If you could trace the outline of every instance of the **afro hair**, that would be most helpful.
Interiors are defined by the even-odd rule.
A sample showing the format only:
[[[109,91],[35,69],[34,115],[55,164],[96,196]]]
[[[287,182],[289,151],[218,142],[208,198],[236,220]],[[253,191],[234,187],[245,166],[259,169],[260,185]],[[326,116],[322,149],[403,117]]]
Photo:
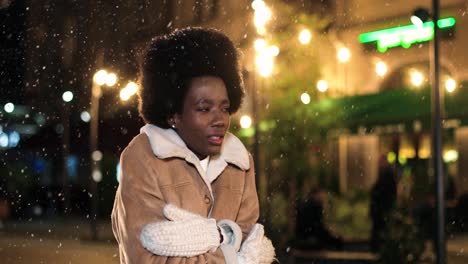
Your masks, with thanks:
[[[242,74],[239,68],[239,54],[232,41],[224,34],[217,30],[194,27],[183,28],[172,33],[154,38],[150,44],[142,65],[142,88],[139,93],[139,108],[140,114],[146,123],[153,124],[163,128],[168,128],[167,119],[174,114],[181,112],[184,99],[192,79],[201,76],[213,76],[220,77],[224,82],[230,102],[230,114],[234,113],[239,109],[244,95],[244,91]]]

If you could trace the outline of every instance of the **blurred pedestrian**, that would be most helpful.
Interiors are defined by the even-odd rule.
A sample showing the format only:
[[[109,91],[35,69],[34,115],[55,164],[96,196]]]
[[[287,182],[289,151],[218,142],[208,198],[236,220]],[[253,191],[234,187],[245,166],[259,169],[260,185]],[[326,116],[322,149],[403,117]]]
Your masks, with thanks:
[[[271,243],[264,235],[263,225],[255,224],[259,216],[259,206],[255,184],[254,167],[252,158],[240,140],[228,132],[230,116],[238,110],[244,95],[243,82],[238,63],[238,52],[229,38],[217,30],[198,28],[185,28],[166,35],[154,38],[149,45],[142,67],[142,88],[140,92],[140,113],[146,124],[121,154],[121,169],[120,184],[117,191],[112,215],[113,231],[119,245],[121,263],[223,263],[227,261],[238,261],[254,260],[256,264],[273,262],[274,250]]]
[[[379,163],[378,178],[371,190],[370,213],[372,222],[371,239],[371,251],[377,252],[381,246],[382,238],[382,233],[385,229],[390,216],[392,212],[396,207],[397,189],[397,182],[394,168],[388,163],[385,157],[381,157]]]
[[[296,245],[298,248],[313,249],[341,249],[343,246],[343,242],[341,238],[329,230],[325,223],[324,216],[324,205],[326,198],[326,192],[319,187],[315,187],[309,193],[306,200],[299,205],[296,224]]]

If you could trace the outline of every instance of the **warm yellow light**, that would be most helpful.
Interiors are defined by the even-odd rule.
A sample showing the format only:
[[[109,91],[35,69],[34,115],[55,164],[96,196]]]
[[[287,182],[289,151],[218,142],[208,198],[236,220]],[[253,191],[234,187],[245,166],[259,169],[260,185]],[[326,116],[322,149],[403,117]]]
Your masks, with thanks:
[[[337,54],[337,56],[338,60],[342,63],[345,63],[350,60],[351,54],[348,48],[344,47],[343,47],[341,48],[340,48]]]
[[[321,92],[326,92],[328,89],[328,83],[324,80],[319,80],[317,83],[317,89]]]
[[[96,150],[92,152],[91,157],[92,155],[92,160],[94,161],[98,161],[102,160],[103,156],[103,153],[101,151],[97,150]]]
[[[418,71],[412,71],[410,74],[411,78],[411,82],[414,86],[418,87],[421,86],[424,80],[424,77],[422,73]]]
[[[308,104],[310,103],[311,99],[309,94],[307,93],[302,93],[300,98],[301,98],[302,103],[307,105]]]
[[[270,56],[274,56],[274,57],[278,55],[280,51],[279,49],[280,48],[274,45],[268,47],[268,52]]]
[[[260,38],[256,40],[255,39],[254,46],[256,51],[258,52],[262,52],[266,49],[267,45],[266,41],[264,39]]]
[[[273,58],[267,54],[258,54],[256,58],[256,63],[259,74],[263,77],[269,77],[271,74],[273,70]]]
[[[254,17],[254,24],[257,29],[261,29],[265,27],[266,23],[271,19],[272,13],[271,15],[271,11],[264,3],[263,5],[259,5],[255,10]]]
[[[125,89],[129,90],[130,95],[135,95],[138,90],[139,86],[134,82],[129,82],[125,88]]]
[[[121,90],[120,92],[120,96],[121,100],[126,101],[138,91],[138,86],[137,84],[133,82],[129,82],[126,87]]]
[[[420,143],[420,147],[418,151],[418,156],[422,159],[426,159],[430,157],[431,155],[431,138],[428,136],[423,136],[421,139]]]
[[[448,79],[447,79],[445,83],[445,87],[447,91],[447,92],[451,93],[456,89],[456,85],[457,85],[454,79],[450,78]]]
[[[450,162],[454,162],[458,160],[458,152],[456,150],[452,149],[451,150],[447,150],[443,155],[443,158],[444,162],[448,163]]]
[[[257,27],[257,33],[260,35],[265,35],[266,33],[266,28],[264,27]]]
[[[240,126],[243,128],[250,128],[252,124],[252,119],[247,115],[243,115],[240,120]]]
[[[99,85],[104,85],[106,83],[107,77],[108,74],[106,70],[99,70],[94,74],[93,79],[94,82]]]
[[[265,2],[262,0],[254,0],[251,5],[254,10],[258,10],[265,7]]]
[[[107,86],[111,87],[115,85],[117,81],[117,77],[116,74],[112,73],[108,73],[106,77],[106,82],[105,82]]]
[[[378,76],[382,77],[386,74],[387,70],[387,64],[381,61],[376,64],[376,68],[375,69]]]
[[[299,34],[299,42],[303,45],[309,44],[311,39],[311,32],[307,29],[303,29]]]
[[[122,101],[126,101],[132,96],[128,93],[130,92],[125,88],[123,88],[122,90],[121,88],[120,94],[119,94]]]
[[[403,146],[405,147],[401,147],[398,153],[398,154],[401,158],[403,156],[407,158],[414,158],[416,156],[416,152],[415,152],[414,148],[407,146]]]

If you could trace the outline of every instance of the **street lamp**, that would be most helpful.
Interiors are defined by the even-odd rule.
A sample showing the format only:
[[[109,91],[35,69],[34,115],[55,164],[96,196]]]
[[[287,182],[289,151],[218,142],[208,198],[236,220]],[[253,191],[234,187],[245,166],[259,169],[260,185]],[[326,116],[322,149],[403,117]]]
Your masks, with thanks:
[[[327,81],[323,80],[319,80],[316,85],[319,92],[323,93],[327,91],[328,89],[328,85]]]
[[[9,102],[10,103],[6,103],[4,106],[4,110],[8,113],[12,113],[14,111],[15,107],[15,105],[13,103]]]
[[[436,180],[436,188],[437,198],[436,207],[437,211],[436,250],[436,263],[439,264],[445,263],[446,259],[445,232],[445,206],[444,181],[442,157],[442,124],[441,95],[439,87],[440,73],[439,58],[439,27],[438,23],[439,19],[439,0],[432,0],[432,18],[434,34],[433,35],[431,68],[432,72],[432,134],[433,138],[432,142],[433,152],[433,161]],[[414,11],[411,21],[416,21],[418,17],[423,22],[429,18],[429,11],[419,8]]]
[[[339,49],[337,55],[338,60],[342,63],[345,63],[349,61],[351,54],[348,48],[344,47],[343,47]]]
[[[265,26],[267,22],[271,19],[272,13],[271,15],[271,11],[269,8],[263,0],[254,0],[252,3],[252,7],[255,11],[254,16],[254,24],[259,35],[263,35],[266,34],[266,30]]]
[[[298,39],[299,37],[299,41],[302,45],[306,45],[310,43],[311,38],[311,34],[310,30],[306,29],[303,29],[299,34]]]
[[[99,133],[98,129],[99,121],[99,104],[102,93],[102,86],[106,86],[111,87],[115,85],[117,81],[117,77],[114,73],[103,70],[99,70],[94,74],[92,87],[90,113],[91,118],[90,131],[90,145],[91,169],[90,186],[92,198],[91,213],[90,217],[91,225],[91,233],[93,241],[97,239],[97,225],[96,225],[98,210],[98,180],[100,179],[97,175],[102,174],[100,168],[100,163],[101,159],[95,159],[98,148],[98,141]]]
[[[344,47],[342,47],[338,50],[337,54],[337,58],[338,60],[342,65],[342,73],[343,87],[342,89],[344,94],[348,94],[350,92],[346,91],[347,87],[347,63],[349,60],[351,56],[351,54],[348,48]]]
[[[251,117],[247,115],[243,115],[240,119],[240,124],[241,128],[242,128],[246,129],[251,127],[252,123],[252,121]]]
[[[122,101],[126,101],[132,96],[136,94],[139,88],[137,84],[134,82],[129,82],[120,92],[120,97]]]
[[[306,105],[310,103],[311,99],[309,94],[305,92],[301,94],[300,98],[302,103]]]
[[[380,61],[376,63],[376,67],[375,70],[377,75],[381,77],[383,77],[387,72],[387,66],[385,62],[381,61]]]
[[[424,80],[424,76],[420,71],[414,70],[410,72],[410,76],[411,82],[415,87],[419,87],[423,84]]]
[[[445,83],[445,87],[447,91],[447,92],[451,93],[455,90],[457,85],[455,80],[451,78],[448,78]]]

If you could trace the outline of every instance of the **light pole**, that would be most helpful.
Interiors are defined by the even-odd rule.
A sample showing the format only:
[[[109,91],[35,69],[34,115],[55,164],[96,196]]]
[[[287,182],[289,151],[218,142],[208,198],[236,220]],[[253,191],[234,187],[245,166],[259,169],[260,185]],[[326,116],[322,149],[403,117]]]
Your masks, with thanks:
[[[65,91],[62,95],[62,99],[64,103],[64,111],[62,111],[63,132],[62,139],[63,142],[62,145],[63,166],[62,171],[62,189],[63,209],[63,213],[66,214],[70,211],[70,191],[68,179],[69,178],[68,167],[68,160],[70,152],[70,134],[69,107],[68,103],[70,103],[73,99],[73,93],[70,91]]]
[[[434,34],[432,46],[432,58],[431,62],[432,78],[432,134],[433,160],[436,183],[436,192],[437,196],[436,201],[437,220],[436,233],[436,263],[439,264],[446,263],[445,228],[445,206],[444,181],[442,157],[442,118],[441,95],[439,85],[440,80],[439,49],[439,27],[438,23],[439,19],[439,0],[432,0],[432,19]],[[417,9],[412,17],[413,24],[416,18],[418,18],[423,22],[430,16],[426,9]]]
[[[270,75],[273,69],[273,59],[270,52],[268,52],[269,48],[264,38],[259,38],[254,42],[255,54],[255,67],[256,71],[253,75],[253,83],[254,89],[252,93],[252,106],[254,129],[254,141],[253,146],[255,169],[257,177],[256,178],[258,185],[260,201],[262,205],[266,199],[266,183],[264,179],[264,175],[261,171],[260,146],[259,142],[260,140],[259,123],[260,119],[259,108],[259,100],[261,80],[258,76],[267,77]],[[254,24],[256,28],[257,35],[262,36],[266,34],[266,24],[271,18],[271,11],[263,0],[254,0],[252,3],[252,7],[254,11]],[[270,49],[273,51],[274,47]]]
[[[105,85],[111,87],[115,85],[117,81],[117,76],[113,73],[109,73],[104,70],[99,70],[94,74],[92,87],[90,112],[91,116],[90,131],[90,150],[91,172],[91,176],[89,180],[90,184],[91,198],[91,210],[90,214],[91,230],[91,239],[96,240],[98,236],[97,231],[98,198],[98,183],[102,178],[102,174],[100,168],[100,161],[102,157],[102,153],[98,149],[98,143],[99,133],[98,129],[99,125],[99,103],[102,92],[101,87]]]

